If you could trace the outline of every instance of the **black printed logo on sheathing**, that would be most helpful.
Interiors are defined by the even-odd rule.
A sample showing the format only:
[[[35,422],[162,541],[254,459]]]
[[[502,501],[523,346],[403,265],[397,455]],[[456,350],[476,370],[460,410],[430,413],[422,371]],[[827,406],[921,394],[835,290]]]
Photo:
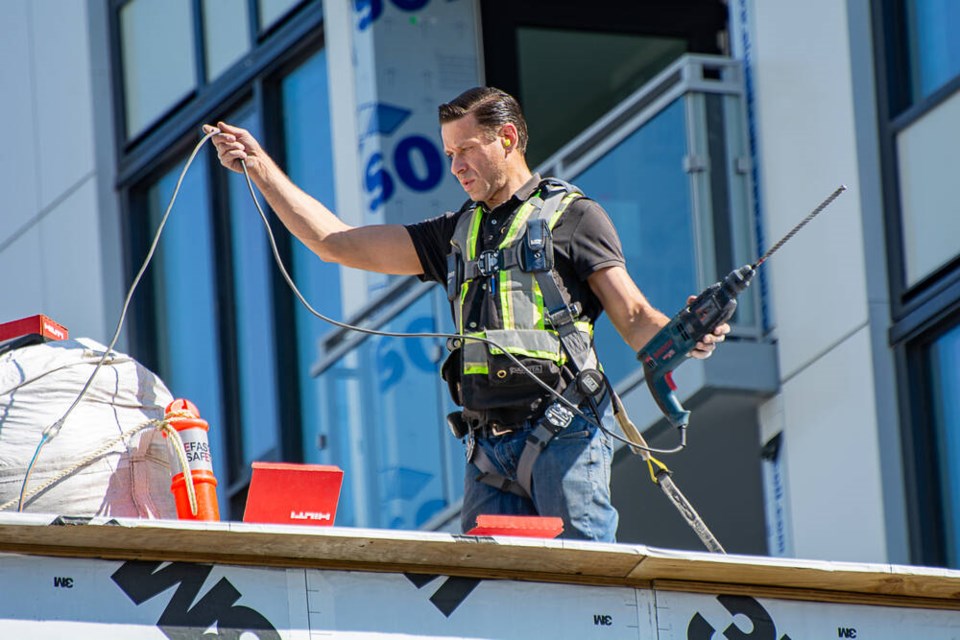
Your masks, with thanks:
[[[720,603],[733,617],[739,615],[745,616],[750,622],[751,629],[748,633],[743,631],[733,619],[719,637],[729,640],[778,640],[776,627],[770,615],[758,601],[748,596],[721,595],[716,597]],[[715,639],[716,630],[698,611],[691,619],[687,629],[687,640],[708,640]],[[791,640],[788,635],[782,635],[779,640]]]
[[[111,577],[124,593],[138,606],[175,585],[177,589],[156,624],[166,637],[172,640],[210,640],[216,638],[239,640],[242,635],[249,634],[261,640],[280,640],[280,635],[272,624],[260,613],[249,607],[234,605],[242,596],[229,580],[222,578],[199,599],[199,593],[214,566],[179,562],[170,563],[160,570],[161,562],[127,561]],[[216,634],[206,633],[212,627],[216,629]]]
[[[465,600],[469,595],[480,583],[479,579],[456,577],[447,577],[429,600],[444,616],[449,617]],[[404,574],[419,590],[439,577],[435,575]]]

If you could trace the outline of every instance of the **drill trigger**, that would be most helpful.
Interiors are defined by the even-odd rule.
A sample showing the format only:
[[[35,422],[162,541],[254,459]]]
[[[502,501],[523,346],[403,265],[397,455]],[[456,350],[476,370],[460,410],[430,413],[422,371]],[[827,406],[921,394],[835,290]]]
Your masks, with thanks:
[[[672,380],[672,371],[665,373],[664,378],[668,385],[671,391],[676,391],[677,387],[676,383]]]

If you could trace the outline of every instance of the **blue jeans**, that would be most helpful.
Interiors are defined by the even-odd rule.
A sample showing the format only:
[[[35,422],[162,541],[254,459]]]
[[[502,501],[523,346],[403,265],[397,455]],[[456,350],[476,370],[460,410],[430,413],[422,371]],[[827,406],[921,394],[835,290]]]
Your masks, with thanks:
[[[610,474],[613,452],[610,437],[578,415],[565,430],[553,438],[534,463],[532,474],[532,497],[528,499],[496,488],[475,480],[481,473],[473,463],[466,462],[463,506],[461,513],[462,531],[468,531],[474,527],[477,515],[531,515],[554,516],[562,518],[564,526],[562,538],[615,542],[619,514],[610,502]],[[531,426],[527,424],[524,429],[497,436],[476,439],[476,447],[483,450],[500,473],[507,478],[516,479],[516,468]]]

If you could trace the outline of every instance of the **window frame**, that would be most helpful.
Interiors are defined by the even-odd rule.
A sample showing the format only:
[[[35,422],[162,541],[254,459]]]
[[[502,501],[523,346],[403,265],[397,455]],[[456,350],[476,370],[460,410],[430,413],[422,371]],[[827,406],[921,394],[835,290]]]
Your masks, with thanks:
[[[261,34],[256,0],[249,0],[246,5],[252,13],[251,29],[255,31],[251,50],[211,83],[204,84],[202,0],[193,0],[196,55],[201,81],[189,97],[172,107],[144,130],[128,140],[126,134],[122,52],[119,13],[128,0],[111,0],[109,13],[112,95],[115,112],[114,137],[117,162],[116,189],[121,210],[125,281],[131,282],[156,231],[142,225],[145,199],[149,186],[183,161],[201,137],[199,123],[212,122],[239,109],[251,109],[265,134],[260,139],[280,161],[284,156],[279,88],[283,75],[324,46],[321,0],[304,0]],[[209,201],[217,249],[218,310],[218,332],[224,425],[210,425],[223,431],[226,478],[219,478],[223,519],[241,518],[251,471],[243,466],[238,359],[233,351],[238,348],[236,322],[230,311],[234,305],[227,174],[213,154],[205,153],[196,159],[190,171],[206,171],[209,177]],[[298,354],[294,337],[289,331],[277,330],[272,339],[278,372],[278,449],[267,453],[268,459],[302,460],[300,396],[296,373],[301,359],[308,361],[313,354]],[[134,297],[127,332],[130,354],[155,371],[159,361],[153,305],[157,302],[150,277],[145,277]],[[271,271],[275,327],[292,327],[296,301],[277,270]],[[292,238],[276,219],[270,219],[282,259],[289,264]]]
[[[942,104],[960,89],[960,74],[929,95],[908,106],[910,81],[909,44],[905,30],[906,0],[881,0],[873,5],[873,23],[876,74],[881,177],[885,219],[891,303],[894,324],[891,341],[896,342],[913,333],[930,318],[931,310],[940,307],[944,298],[955,299],[960,296],[960,251],[953,259],[911,286],[907,285],[903,239],[896,143],[899,134]]]
[[[928,353],[930,345],[960,323],[960,254],[911,286],[907,286],[897,150],[896,143],[899,134],[932,111],[960,90],[960,73],[935,91],[912,104],[909,39],[905,21],[906,0],[879,0],[871,5],[873,30],[879,157],[891,316],[888,337],[895,364],[908,531],[911,561],[918,564],[942,566],[947,558],[939,469],[936,461],[937,429],[929,401],[931,394]]]

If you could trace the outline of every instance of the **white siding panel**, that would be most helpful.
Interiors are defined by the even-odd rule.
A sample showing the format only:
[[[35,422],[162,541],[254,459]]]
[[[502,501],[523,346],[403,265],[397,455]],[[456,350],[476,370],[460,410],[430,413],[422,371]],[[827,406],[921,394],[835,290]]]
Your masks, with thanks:
[[[0,28],[0,93],[4,97],[0,101],[0,134],[5,150],[0,156],[0,191],[3,195],[3,212],[0,216],[0,246],[34,217],[38,209],[37,162],[35,138],[35,126],[30,29],[29,0],[8,0],[3,4]]]
[[[77,190],[46,215],[39,226],[44,260],[43,269],[44,307],[53,318],[67,326],[73,338],[89,337],[106,344],[111,337],[117,318],[113,318],[108,329],[105,323],[103,307],[102,249],[97,220],[97,202],[95,181],[90,178]]]
[[[5,322],[41,313],[48,313],[43,307],[43,263],[40,246],[40,233],[38,227],[34,226],[21,235],[0,253],[0,274],[2,274],[3,290],[0,296],[0,322]]]
[[[755,62],[759,139],[761,147],[766,246],[770,246],[837,187],[845,183],[850,189],[768,262],[771,297],[780,345],[781,372],[786,379],[867,322],[867,300],[857,179],[858,175],[846,5],[834,0],[755,2],[756,38]]]
[[[37,143],[40,162],[40,207],[47,207],[94,170],[94,150],[89,46],[86,3],[67,0],[38,0],[31,3],[33,36],[32,53],[36,61],[35,81],[36,91]],[[107,100],[109,96],[99,96],[100,100]]]
[[[881,478],[873,380],[870,375],[871,359],[869,332],[865,329],[856,333],[783,386],[784,417],[787,423],[785,447],[792,519],[797,526],[793,529],[795,557],[834,560],[880,562],[886,560]]]

